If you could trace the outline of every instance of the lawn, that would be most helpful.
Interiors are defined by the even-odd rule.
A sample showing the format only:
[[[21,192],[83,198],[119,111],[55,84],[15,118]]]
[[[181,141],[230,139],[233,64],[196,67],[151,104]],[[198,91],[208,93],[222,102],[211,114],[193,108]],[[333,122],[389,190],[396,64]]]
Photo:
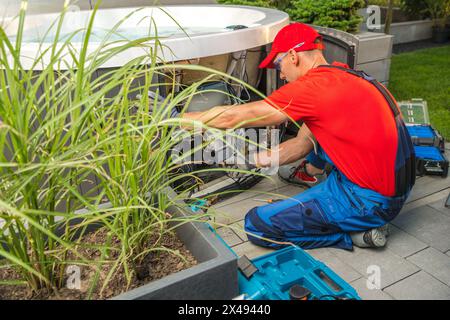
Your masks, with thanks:
[[[431,123],[449,142],[450,138],[450,45],[446,46],[421,50],[393,55],[390,73],[389,89],[397,100],[397,101],[408,100],[412,98],[422,98],[427,101]]]

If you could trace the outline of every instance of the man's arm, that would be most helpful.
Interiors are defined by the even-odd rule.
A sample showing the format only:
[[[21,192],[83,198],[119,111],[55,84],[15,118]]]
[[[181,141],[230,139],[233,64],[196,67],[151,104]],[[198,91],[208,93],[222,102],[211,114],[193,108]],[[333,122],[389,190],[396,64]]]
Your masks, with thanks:
[[[273,107],[263,100],[252,102],[246,104],[230,106],[220,106],[214,107],[209,110],[202,112],[188,112],[183,115],[183,119],[188,119],[200,121],[209,126],[221,129],[249,127],[261,127],[281,124],[289,119],[287,115],[281,111]]]
[[[270,150],[260,152],[256,156],[256,165],[259,167],[271,167],[278,166],[294,162],[304,157],[313,150],[315,141],[313,134],[305,124],[303,124],[300,129],[297,136],[284,142]]]

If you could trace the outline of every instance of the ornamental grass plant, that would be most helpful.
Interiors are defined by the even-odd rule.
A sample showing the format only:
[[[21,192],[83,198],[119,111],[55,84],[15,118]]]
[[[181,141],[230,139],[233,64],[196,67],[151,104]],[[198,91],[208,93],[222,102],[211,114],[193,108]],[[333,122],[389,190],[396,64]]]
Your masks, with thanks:
[[[125,280],[124,291],[130,287],[141,265],[149,255],[163,251],[175,255],[181,253],[161,245],[161,238],[174,230],[173,222],[184,223],[201,219],[207,215],[203,212],[186,217],[174,217],[167,213],[168,206],[181,206],[189,197],[190,191],[202,183],[193,172],[179,171],[180,164],[173,161],[170,152],[183,136],[178,134],[182,120],[167,117],[175,107],[185,110],[201,82],[193,84],[175,95],[174,90],[160,102],[150,99],[146,93],[150,90],[158,94],[161,87],[174,87],[179,85],[167,70],[183,68],[214,72],[199,66],[174,65],[159,58],[163,47],[154,19],[150,15],[148,36],[137,39],[128,39],[119,33],[120,26],[136,12],[131,13],[113,25],[105,34],[94,50],[89,50],[94,31],[94,20],[99,13],[97,5],[91,12],[86,26],[68,33],[62,31],[69,3],[42,37],[30,68],[25,66],[21,49],[26,35],[26,0],[17,17],[0,24],[0,157],[0,256],[0,270],[13,272],[14,276],[3,279],[0,285],[21,286],[33,296],[46,292],[57,297],[59,292],[66,284],[68,266],[93,269],[85,298],[101,297],[117,272],[123,273]],[[124,54],[131,48],[142,48],[142,56],[134,58],[119,67],[100,73],[100,69],[117,55]],[[102,243],[83,243],[84,237],[92,231],[92,226],[100,227],[105,236]],[[190,185],[170,198],[167,190],[179,181],[190,181]],[[5,32],[8,22],[17,24],[17,32],[12,36]],[[96,250],[100,255],[95,261],[85,254],[90,250]]]

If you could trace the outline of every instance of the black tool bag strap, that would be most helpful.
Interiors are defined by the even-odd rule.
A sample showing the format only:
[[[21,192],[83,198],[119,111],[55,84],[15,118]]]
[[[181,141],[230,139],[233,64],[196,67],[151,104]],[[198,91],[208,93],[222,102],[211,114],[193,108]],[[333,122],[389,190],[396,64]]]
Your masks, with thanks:
[[[400,136],[401,135],[405,137],[402,141],[409,141],[400,146],[407,156],[405,158],[405,162],[396,172],[396,196],[402,196],[408,193],[415,182],[415,156],[412,143],[403,121],[399,118],[400,112],[392,97],[385,87],[380,84],[376,79],[368,75],[364,72],[346,68],[340,66],[326,65],[322,65],[318,67],[332,68],[341,70],[361,78],[369,82],[377,88],[379,92],[383,95],[395,117]],[[399,127],[399,123],[401,123],[401,128]]]
[[[359,71],[339,66],[329,65],[322,65],[318,67],[332,68],[341,70],[361,78],[369,82],[377,88],[380,93],[381,93],[388,103],[390,108],[394,115],[394,117],[397,117],[400,113],[392,97],[388,92],[384,86],[379,83],[376,79],[369,75],[368,75],[363,71]]]

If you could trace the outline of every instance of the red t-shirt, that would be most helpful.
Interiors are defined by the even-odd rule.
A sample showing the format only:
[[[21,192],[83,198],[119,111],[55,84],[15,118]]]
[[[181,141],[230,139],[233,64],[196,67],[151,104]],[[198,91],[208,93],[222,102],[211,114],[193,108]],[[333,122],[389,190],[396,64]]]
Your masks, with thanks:
[[[295,121],[302,120],[312,132],[320,145],[336,166],[348,179],[361,187],[376,191],[386,196],[393,196],[395,192],[395,163],[398,139],[396,126],[393,114],[388,104],[380,92],[371,84],[363,79],[334,68],[323,68],[319,67],[310,70],[306,74],[295,81],[287,84],[272,93],[265,101],[282,110]],[[334,62],[333,65],[348,67],[344,64]]]

